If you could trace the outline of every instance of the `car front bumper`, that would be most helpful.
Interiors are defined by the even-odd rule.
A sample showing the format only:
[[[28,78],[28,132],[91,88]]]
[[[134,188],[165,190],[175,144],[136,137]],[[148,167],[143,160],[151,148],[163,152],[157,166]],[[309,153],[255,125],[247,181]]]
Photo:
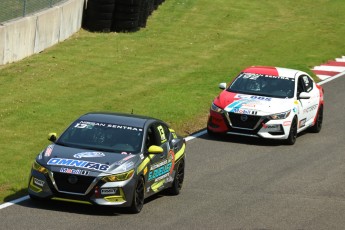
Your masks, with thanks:
[[[82,193],[69,190],[66,186],[68,182],[64,185],[61,184],[61,181],[57,182],[54,178],[54,173],[50,172],[43,174],[35,170],[32,170],[29,180],[28,189],[28,194],[36,198],[56,200],[78,203],[98,205],[122,207],[127,207],[131,205],[136,182],[136,178],[134,175],[132,178],[125,181],[115,182],[109,182],[105,183],[101,182],[100,178],[94,177],[91,183],[88,185],[86,190]]]
[[[231,114],[226,112],[220,113],[211,110],[210,113],[207,125],[207,128],[210,132],[217,133],[229,134],[256,137],[274,139],[288,139],[291,123],[293,117],[291,115],[285,119],[275,120],[271,120],[266,116],[248,116],[246,121],[241,120],[241,114]]]

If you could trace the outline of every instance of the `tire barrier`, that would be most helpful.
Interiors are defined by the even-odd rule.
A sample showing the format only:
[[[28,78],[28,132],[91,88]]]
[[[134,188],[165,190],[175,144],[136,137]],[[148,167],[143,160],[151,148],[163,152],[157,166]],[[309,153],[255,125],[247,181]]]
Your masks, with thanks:
[[[146,27],[147,20],[154,10],[158,9],[159,5],[161,5],[165,0],[87,0],[84,8],[83,19],[83,28],[92,32],[134,32]]]

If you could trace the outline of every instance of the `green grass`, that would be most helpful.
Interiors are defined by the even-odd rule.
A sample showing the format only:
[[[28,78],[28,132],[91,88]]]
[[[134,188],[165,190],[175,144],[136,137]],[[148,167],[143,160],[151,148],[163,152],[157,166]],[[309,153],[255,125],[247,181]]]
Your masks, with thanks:
[[[344,40],[345,36],[345,2],[341,0],[317,0],[312,2],[295,0],[286,1],[216,0],[166,0],[149,19],[147,27],[135,33],[92,33],[82,30],[69,39],[39,54],[0,68],[0,201],[10,200],[26,193],[26,187],[31,164],[35,156],[49,143],[46,139],[48,132],[55,131],[59,133],[77,117],[89,111],[107,111],[130,112],[152,116],[165,120],[181,134],[185,135],[205,128],[210,103],[219,91],[218,86],[220,82],[229,81],[242,69],[251,65],[270,65],[301,69],[309,73],[312,67],[345,54]]]

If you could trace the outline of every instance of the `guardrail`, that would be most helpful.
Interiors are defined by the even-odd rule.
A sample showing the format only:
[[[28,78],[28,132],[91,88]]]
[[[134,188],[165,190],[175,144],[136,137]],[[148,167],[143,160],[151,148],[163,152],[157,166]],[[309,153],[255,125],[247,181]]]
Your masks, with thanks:
[[[50,8],[57,4],[67,0],[1,0],[0,3],[0,23],[27,16],[27,15],[40,11],[44,9]]]
[[[52,46],[66,39],[81,29],[84,0],[67,0],[65,1],[60,1],[60,3],[43,11],[38,12],[19,19],[8,21],[0,24],[0,65],[11,63],[40,52],[47,48]],[[19,0],[10,0],[14,2]],[[0,0],[1,1],[8,1],[6,0]]]

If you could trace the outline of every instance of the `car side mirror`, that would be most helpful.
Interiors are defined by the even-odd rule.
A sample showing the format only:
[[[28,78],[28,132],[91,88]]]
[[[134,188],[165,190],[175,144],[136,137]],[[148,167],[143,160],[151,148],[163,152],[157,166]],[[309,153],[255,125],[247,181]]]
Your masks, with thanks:
[[[153,145],[149,147],[148,152],[151,154],[158,154],[163,153],[163,148],[159,146]]]
[[[48,136],[48,140],[52,142],[55,142],[57,139],[57,134],[55,133],[49,133]]]
[[[310,99],[311,96],[310,93],[305,92],[301,92],[298,97],[298,99]]]
[[[219,88],[223,90],[226,89],[226,83],[220,83],[219,86]]]

